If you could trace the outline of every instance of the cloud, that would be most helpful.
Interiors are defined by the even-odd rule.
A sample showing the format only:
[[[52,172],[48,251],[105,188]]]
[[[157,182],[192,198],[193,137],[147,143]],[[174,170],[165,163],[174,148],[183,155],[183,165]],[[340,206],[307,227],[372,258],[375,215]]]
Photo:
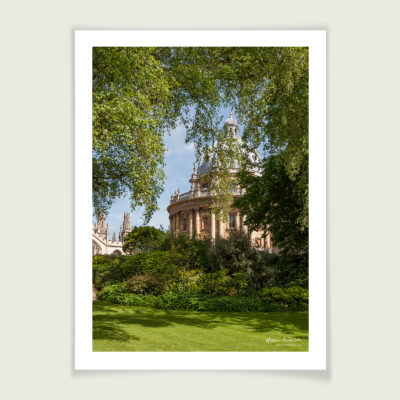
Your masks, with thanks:
[[[173,155],[194,154],[194,145],[191,143],[187,144],[185,143],[186,131],[184,125],[179,125],[176,129],[171,132],[170,135],[165,135],[165,141],[167,149],[166,155],[169,156]]]

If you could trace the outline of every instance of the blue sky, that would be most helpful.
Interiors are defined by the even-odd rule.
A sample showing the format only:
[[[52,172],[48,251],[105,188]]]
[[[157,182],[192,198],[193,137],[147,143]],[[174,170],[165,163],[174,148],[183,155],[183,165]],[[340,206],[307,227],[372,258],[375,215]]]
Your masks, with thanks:
[[[168,150],[165,156],[166,168],[165,167],[166,179],[163,192],[158,201],[159,210],[155,212],[148,225],[154,226],[159,228],[161,224],[165,228],[169,228],[169,222],[168,213],[166,209],[169,204],[171,194],[179,188],[182,193],[190,190],[190,185],[189,181],[193,168],[193,164],[195,160],[194,146],[185,144],[186,129],[182,126],[179,126],[164,138]],[[115,232],[118,238],[119,229],[122,224],[124,212],[130,212],[131,226],[139,226],[143,224],[142,215],[143,217],[143,208],[137,208],[133,213],[130,208],[129,199],[123,198],[115,202],[111,208],[107,217],[110,233]]]

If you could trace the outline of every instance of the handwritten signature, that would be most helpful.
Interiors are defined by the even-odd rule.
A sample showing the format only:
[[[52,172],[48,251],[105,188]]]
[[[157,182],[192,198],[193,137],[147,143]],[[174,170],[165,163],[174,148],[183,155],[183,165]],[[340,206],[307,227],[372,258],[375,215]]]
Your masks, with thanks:
[[[266,338],[266,342],[267,344],[271,344],[278,343],[279,342],[288,344],[291,343],[301,342],[302,340],[298,338],[288,338],[284,337],[280,339],[270,338]]]

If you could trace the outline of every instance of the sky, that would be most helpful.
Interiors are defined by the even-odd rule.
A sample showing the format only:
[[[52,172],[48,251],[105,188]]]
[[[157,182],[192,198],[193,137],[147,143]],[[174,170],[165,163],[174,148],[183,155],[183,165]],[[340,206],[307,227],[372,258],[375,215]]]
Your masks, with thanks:
[[[195,161],[195,154],[193,145],[189,145],[185,144],[186,129],[182,126],[178,126],[175,130],[171,131],[170,135],[165,135],[165,142],[168,150],[165,156],[166,167],[165,168],[166,178],[163,192],[158,200],[158,204],[159,210],[154,213],[148,225],[158,228],[162,225],[165,229],[169,229],[169,220],[168,213],[166,209],[170,202],[170,197],[173,192],[179,188],[182,193],[190,190],[190,185],[189,180],[193,171],[193,164]],[[114,203],[109,212],[106,219],[109,224],[109,231],[111,236],[114,231],[118,239],[119,230],[122,225],[124,212],[130,212],[131,227],[143,225],[143,208],[137,208],[133,213],[130,207],[128,198],[121,198]]]
[[[163,192],[158,200],[158,204],[159,210],[154,213],[148,225],[158,228],[162,225],[164,229],[169,229],[169,219],[167,207],[170,203],[170,197],[179,187],[181,194],[190,190],[190,185],[189,180],[193,171],[193,167],[195,160],[195,152],[192,144],[185,144],[186,131],[184,126],[180,125],[169,134],[171,135],[166,134],[164,139],[168,150],[165,156],[166,168],[165,167],[166,178]],[[131,227],[143,225],[143,208],[136,208],[134,212],[130,209],[129,199],[125,198],[121,198],[115,202],[109,211],[106,219],[109,224],[110,240],[114,231],[118,240],[119,229],[122,225],[124,212],[130,212]],[[230,110],[226,109],[221,112],[225,121],[229,116]],[[240,121],[238,121],[240,132]]]

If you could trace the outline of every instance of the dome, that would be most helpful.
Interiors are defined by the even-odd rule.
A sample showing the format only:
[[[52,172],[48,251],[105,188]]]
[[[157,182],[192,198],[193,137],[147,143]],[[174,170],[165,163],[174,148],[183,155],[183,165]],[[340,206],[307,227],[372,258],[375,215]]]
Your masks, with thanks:
[[[215,154],[211,157],[211,159],[207,161],[206,161],[202,158],[199,163],[198,165],[197,172],[199,175],[209,172],[212,168],[217,158]],[[257,151],[249,153],[247,157],[250,163],[252,163],[261,161],[261,157]],[[256,173],[260,173],[262,169],[255,167],[253,167],[249,170]],[[239,162],[235,159],[232,169],[239,169]]]
[[[235,125],[237,128],[238,126],[237,120],[233,118],[232,113],[231,111],[229,118],[225,121],[225,124],[231,125]]]
[[[217,160],[217,156],[213,153],[208,161],[204,161],[204,157],[202,157],[198,165],[197,172],[199,174],[204,174],[211,171],[215,161]],[[258,162],[262,160],[257,150],[253,151],[255,152],[250,152],[247,156],[250,163]],[[225,121],[225,124],[234,125],[238,128],[237,120],[233,118],[232,113],[230,113],[230,117]],[[232,169],[239,169],[239,162],[235,159]],[[236,129],[235,132],[239,144],[243,144],[241,138],[237,135],[238,129]],[[255,173],[260,173],[261,169],[253,167],[251,171]]]

